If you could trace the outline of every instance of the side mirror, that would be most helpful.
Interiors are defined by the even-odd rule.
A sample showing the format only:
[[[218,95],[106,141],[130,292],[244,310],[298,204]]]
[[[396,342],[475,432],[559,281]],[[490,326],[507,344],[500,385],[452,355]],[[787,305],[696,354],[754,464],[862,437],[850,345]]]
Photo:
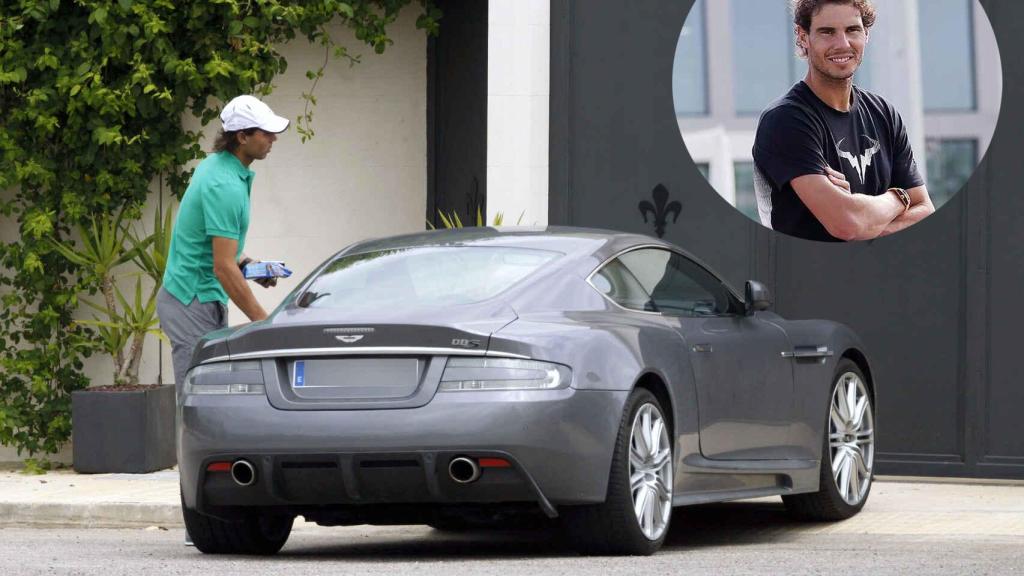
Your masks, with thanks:
[[[768,288],[759,282],[752,280],[748,280],[745,285],[746,314],[749,315],[757,311],[762,311],[770,309],[772,305],[772,299],[771,294]]]

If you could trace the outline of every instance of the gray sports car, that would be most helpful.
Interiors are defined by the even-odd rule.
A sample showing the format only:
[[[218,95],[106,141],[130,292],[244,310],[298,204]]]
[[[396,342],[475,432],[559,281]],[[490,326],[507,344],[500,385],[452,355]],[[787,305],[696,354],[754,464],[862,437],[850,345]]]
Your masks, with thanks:
[[[848,327],[826,320],[788,321],[771,312],[767,288],[750,280],[742,297],[695,258],[671,244],[647,236],[571,228],[475,229],[433,232],[360,242],[336,254],[301,283],[266,320],[210,334],[198,347],[179,396],[178,446],[184,520],[197,548],[206,553],[273,554],[284,545],[297,514],[323,525],[424,523],[443,529],[512,522],[535,515],[558,520],[573,544],[586,553],[651,554],[661,546],[675,506],[777,494],[800,517],[832,521],[856,515],[868,498],[873,468],[875,383],[860,341]]]

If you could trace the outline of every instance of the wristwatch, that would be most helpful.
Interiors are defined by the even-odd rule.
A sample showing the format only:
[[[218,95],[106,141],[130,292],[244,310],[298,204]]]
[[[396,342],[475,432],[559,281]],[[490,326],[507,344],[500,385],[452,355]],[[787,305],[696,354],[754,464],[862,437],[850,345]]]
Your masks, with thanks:
[[[909,195],[904,188],[894,187],[888,190],[889,192],[893,192],[900,201],[904,206],[904,211],[909,210],[911,204],[911,200]]]

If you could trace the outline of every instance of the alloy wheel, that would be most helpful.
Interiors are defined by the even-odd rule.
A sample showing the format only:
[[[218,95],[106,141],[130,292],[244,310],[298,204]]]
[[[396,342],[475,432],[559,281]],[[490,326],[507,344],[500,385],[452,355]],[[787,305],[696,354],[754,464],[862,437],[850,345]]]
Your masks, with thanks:
[[[832,397],[829,426],[829,450],[833,479],[840,495],[847,504],[855,507],[866,497],[872,477],[874,449],[873,417],[870,397],[864,384],[859,376],[852,372],[845,372],[839,377]]]
[[[671,445],[665,420],[658,407],[649,402],[640,407],[633,420],[630,442],[629,461],[630,486],[636,518],[645,537],[653,541],[661,538],[667,528],[671,514],[673,477]]]

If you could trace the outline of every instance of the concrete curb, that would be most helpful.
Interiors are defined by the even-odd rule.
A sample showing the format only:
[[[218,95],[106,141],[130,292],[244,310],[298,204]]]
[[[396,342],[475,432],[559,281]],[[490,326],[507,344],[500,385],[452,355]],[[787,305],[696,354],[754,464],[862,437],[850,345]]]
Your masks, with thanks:
[[[169,528],[184,527],[180,507],[163,504],[112,503],[86,503],[76,504],[52,503],[0,502],[0,527],[26,526],[43,527],[121,528],[143,528],[154,526]]]
[[[147,474],[77,474],[72,471],[60,470],[37,476],[10,472],[0,472],[0,526],[28,526],[121,527],[125,528],[157,526],[166,527],[182,527],[177,470],[168,470]]]

